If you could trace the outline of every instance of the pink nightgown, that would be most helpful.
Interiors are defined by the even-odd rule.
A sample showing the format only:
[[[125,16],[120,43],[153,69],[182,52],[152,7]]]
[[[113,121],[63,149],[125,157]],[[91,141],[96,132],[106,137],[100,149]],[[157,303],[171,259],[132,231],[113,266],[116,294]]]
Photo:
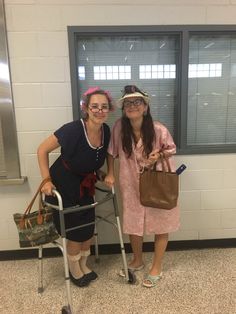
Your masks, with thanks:
[[[177,207],[170,210],[160,209],[148,207],[144,207],[140,202],[139,191],[139,172],[140,167],[145,166],[145,159],[142,155],[142,139],[139,140],[136,147],[133,142],[133,152],[130,158],[127,158],[122,148],[121,133],[121,120],[119,119],[115,124],[113,128],[110,143],[108,149],[108,153],[114,157],[112,158],[119,158],[120,169],[119,174],[119,183],[122,197],[123,207],[123,232],[126,234],[130,234],[142,236],[144,235],[169,233],[175,231],[179,228],[179,208]],[[176,153],[176,147],[170,134],[166,127],[159,122],[154,122],[154,127],[156,135],[156,144],[153,150],[156,149],[164,151],[171,155]],[[175,167],[173,157],[169,158],[171,169],[175,172]],[[160,162],[157,167],[160,169]]]

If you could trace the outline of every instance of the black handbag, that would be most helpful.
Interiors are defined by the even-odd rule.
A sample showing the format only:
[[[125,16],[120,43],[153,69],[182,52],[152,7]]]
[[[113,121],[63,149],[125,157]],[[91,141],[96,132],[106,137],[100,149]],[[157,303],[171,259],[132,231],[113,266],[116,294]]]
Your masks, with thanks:
[[[160,155],[162,167],[162,170],[156,170],[157,161],[152,168],[144,168],[140,175],[139,187],[140,193],[140,201],[142,205],[155,208],[165,209],[169,210],[173,208],[177,205],[178,196],[179,192],[179,177],[175,172],[171,172],[170,165],[168,159],[161,153]],[[167,166],[167,171],[165,170],[165,163]]]
[[[42,199],[41,188],[46,182],[50,180],[48,177],[47,179],[43,180],[33,198],[27,208],[23,214],[19,213],[14,213],[13,217],[17,227],[19,237],[19,241],[20,247],[32,247],[42,245],[53,241],[59,238],[59,234],[58,234],[53,221],[53,209],[44,205],[43,204]],[[32,207],[38,195],[39,195],[39,208],[37,211],[31,212]]]

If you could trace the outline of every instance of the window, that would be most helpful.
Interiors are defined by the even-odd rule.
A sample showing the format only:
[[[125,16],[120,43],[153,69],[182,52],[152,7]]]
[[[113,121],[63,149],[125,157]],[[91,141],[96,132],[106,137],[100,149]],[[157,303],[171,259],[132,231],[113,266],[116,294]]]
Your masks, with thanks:
[[[236,57],[236,33],[231,35],[223,34],[215,35],[203,34],[199,35],[191,34],[189,41],[189,75],[187,129],[187,145],[198,147],[205,145],[219,145],[236,144],[236,81],[234,76]]]
[[[220,26],[162,26],[82,27],[68,27],[69,43],[71,61],[72,99],[74,107],[74,119],[78,118],[80,114],[79,104],[84,90],[91,86],[99,86],[110,91],[114,99],[120,98],[124,85],[135,84],[148,93],[151,98],[151,110],[153,118],[165,124],[171,132],[178,147],[178,152],[187,154],[198,153],[236,152],[236,26]],[[110,117],[108,122],[111,126],[117,118],[121,116],[121,110],[116,110]],[[73,70],[77,68],[85,69],[78,74]],[[76,51],[76,58],[73,57]]]
[[[104,36],[96,35],[78,37],[76,42],[77,58],[76,65],[79,69],[79,73],[76,78],[77,83],[76,88],[79,96],[90,86],[97,86],[110,91],[114,99],[118,99],[121,95],[123,87],[131,83],[136,84],[149,93],[152,99],[152,104],[151,109],[154,119],[158,119],[165,123],[171,132],[174,134],[175,124],[174,114],[175,110],[179,81],[176,77],[176,66],[179,61],[179,35],[164,35],[158,34],[150,36],[145,35],[118,35],[114,36],[109,34]],[[117,109],[109,118],[110,127],[121,114],[121,111]],[[77,102],[81,104],[81,95]],[[80,109],[76,106],[77,113]]]

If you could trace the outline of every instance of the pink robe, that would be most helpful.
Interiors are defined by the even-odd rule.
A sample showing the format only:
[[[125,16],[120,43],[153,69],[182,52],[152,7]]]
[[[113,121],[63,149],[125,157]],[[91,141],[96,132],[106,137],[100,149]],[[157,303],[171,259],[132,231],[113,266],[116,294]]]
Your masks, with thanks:
[[[110,143],[108,149],[108,153],[114,157],[112,158],[119,158],[120,169],[119,174],[119,182],[123,205],[123,232],[126,234],[130,234],[142,236],[144,235],[169,233],[175,231],[179,228],[179,209],[178,207],[168,210],[146,207],[140,204],[139,189],[139,167],[145,166],[145,159],[142,155],[142,139],[140,139],[136,146],[133,143],[133,152],[130,158],[127,158],[122,148],[121,135],[121,120],[119,119],[115,124],[113,128]],[[156,144],[153,150],[156,149],[167,152],[172,155],[176,153],[176,147],[170,134],[166,127],[159,122],[154,122],[154,127],[156,135]],[[175,172],[175,167],[173,157],[169,158],[171,169]],[[160,162],[157,167],[160,169]]]

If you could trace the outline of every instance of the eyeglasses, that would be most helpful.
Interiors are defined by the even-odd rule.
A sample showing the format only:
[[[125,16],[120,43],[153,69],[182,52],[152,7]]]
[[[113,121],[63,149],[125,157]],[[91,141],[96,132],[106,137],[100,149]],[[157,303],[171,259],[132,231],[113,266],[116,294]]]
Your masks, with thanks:
[[[143,105],[143,99],[139,98],[132,101],[130,100],[125,100],[123,103],[124,107],[127,108],[131,107],[132,105],[136,106],[136,107],[141,105],[142,103]]]
[[[96,113],[100,112],[101,110],[104,113],[108,113],[110,109],[108,104],[104,104],[100,106],[102,107],[100,107],[96,104],[92,104],[88,106],[91,112]]]

